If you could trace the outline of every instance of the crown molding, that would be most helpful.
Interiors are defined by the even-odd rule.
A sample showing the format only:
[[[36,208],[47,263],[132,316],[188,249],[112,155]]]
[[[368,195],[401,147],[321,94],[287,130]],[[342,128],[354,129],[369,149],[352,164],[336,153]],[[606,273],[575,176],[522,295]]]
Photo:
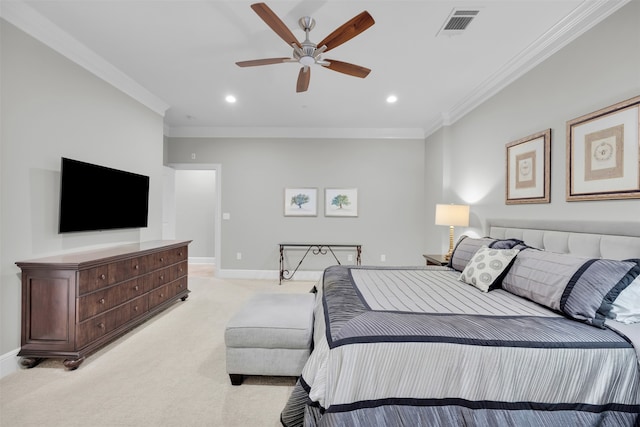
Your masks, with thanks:
[[[567,16],[534,42],[526,49],[516,56],[497,72],[477,86],[475,90],[453,107],[447,113],[443,114],[443,125],[448,126],[460,119],[511,83],[519,78],[552,55],[632,0],[587,0],[582,3]]]
[[[165,136],[172,137],[190,137],[195,138],[200,137],[205,138],[209,137],[218,138],[269,138],[316,139],[417,139],[424,140],[425,136],[423,129],[417,128],[304,128],[282,127],[170,127],[165,129]]]
[[[170,105],[140,85],[131,78],[54,24],[21,0],[14,0],[10,1],[3,1],[0,6],[0,17],[67,58],[121,91],[163,117]]]

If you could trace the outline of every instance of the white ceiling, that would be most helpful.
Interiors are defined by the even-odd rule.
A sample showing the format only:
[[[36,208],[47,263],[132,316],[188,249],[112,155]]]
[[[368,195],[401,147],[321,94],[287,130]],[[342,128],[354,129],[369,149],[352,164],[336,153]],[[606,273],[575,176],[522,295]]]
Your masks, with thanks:
[[[439,0],[377,0],[266,1],[268,5],[302,42],[305,33],[297,25],[298,18],[310,14],[317,22],[310,39],[316,42],[365,9],[375,18],[375,25],[325,56],[373,69],[363,80],[314,65],[308,92],[296,93],[295,85],[300,64],[287,63],[247,68],[236,67],[235,61],[290,56],[292,50],[251,9],[249,0],[2,0],[0,15],[165,116],[165,132],[170,136],[283,136],[423,138],[444,125],[449,125],[630,0],[571,0]],[[480,10],[476,18],[462,34],[453,36],[438,35],[440,30],[454,8]],[[394,105],[384,101],[392,93],[399,98]],[[224,101],[229,93],[238,99],[234,105]]]

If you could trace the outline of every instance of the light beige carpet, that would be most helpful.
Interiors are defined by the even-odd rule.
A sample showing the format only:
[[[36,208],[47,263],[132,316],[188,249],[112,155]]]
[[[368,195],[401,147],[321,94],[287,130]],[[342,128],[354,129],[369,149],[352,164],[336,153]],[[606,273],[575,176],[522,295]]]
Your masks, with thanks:
[[[39,426],[197,426],[246,427],[279,426],[279,415],[295,383],[295,378],[248,377],[242,386],[231,386],[225,367],[224,329],[228,320],[244,301],[256,292],[309,292],[313,282],[286,282],[279,286],[276,281],[215,279],[211,272],[198,266],[190,266],[189,287],[192,293],[185,302],[178,301],[167,310],[87,358],[76,371],[66,371],[60,360],[50,359],[31,369],[23,369],[2,379],[0,383],[0,425],[4,427]]]

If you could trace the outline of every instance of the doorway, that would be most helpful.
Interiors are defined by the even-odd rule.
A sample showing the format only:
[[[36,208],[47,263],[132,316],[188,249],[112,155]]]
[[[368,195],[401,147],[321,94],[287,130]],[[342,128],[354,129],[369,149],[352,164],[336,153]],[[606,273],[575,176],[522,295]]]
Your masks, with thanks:
[[[220,219],[221,193],[221,164],[169,164],[165,171],[163,214],[163,239],[192,240],[189,250],[189,263],[196,267],[202,266],[205,271],[217,266],[221,251]]]

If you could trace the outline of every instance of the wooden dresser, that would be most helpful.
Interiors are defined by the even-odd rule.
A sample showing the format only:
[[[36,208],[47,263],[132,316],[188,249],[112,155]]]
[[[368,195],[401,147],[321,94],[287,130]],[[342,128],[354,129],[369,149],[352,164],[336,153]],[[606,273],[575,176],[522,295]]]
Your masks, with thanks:
[[[185,300],[188,296],[188,246],[191,241],[154,241],[16,262],[22,271],[22,306],[21,349],[18,354],[24,367],[34,367],[44,358],[64,358],[64,366],[71,370],[76,369],[82,362],[87,354],[112,341],[180,299]]]

